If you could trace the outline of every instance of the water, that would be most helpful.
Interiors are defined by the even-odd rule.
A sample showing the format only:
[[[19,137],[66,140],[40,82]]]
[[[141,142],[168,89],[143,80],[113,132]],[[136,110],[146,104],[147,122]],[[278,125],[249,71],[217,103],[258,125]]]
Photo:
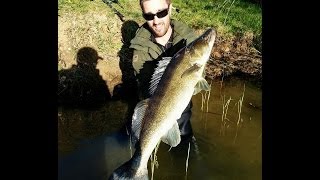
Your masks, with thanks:
[[[195,179],[236,180],[258,180],[262,178],[262,90],[245,80],[234,78],[222,81],[216,80],[212,82],[212,89],[210,93],[198,94],[192,98],[193,105],[191,121],[196,142],[190,144],[190,151],[188,142],[174,149],[161,142],[156,156],[157,162],[154,168],[153,179],[187,179],[191,180]],[[134,150],[129,144],[127,132],[124,127],[128,103],[119,101],[112,101],[99,109],[87,110],[59,108],[59,180],[87,179],[94,180],[106,179],[114,169],[130,158]],[[149,177],[152,177],[151,164],[149,160]],[[209,101],[202,100],[209,96]]]

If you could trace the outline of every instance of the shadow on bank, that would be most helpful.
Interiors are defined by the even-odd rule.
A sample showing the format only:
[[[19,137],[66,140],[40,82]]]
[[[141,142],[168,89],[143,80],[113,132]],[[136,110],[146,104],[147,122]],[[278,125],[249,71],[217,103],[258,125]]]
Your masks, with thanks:
[[[77,54],[77,65],[73,65],[70,69],[62,70],[58,72],[59,79],[58,86],[58,101],[59,105],[58,126],[58,132],[59,140],[58,147],[59,151],[58,164],[58,180],[65,180],[75,179],[80,180],[99,180],[106,179],[115,167],[119,166],[122,162],[129,158],[130,154],[128,151],[128,137],[126,133],[122,131],[115,131],[120,124],[123,125],[123,114],[125,110],[122,105],[116,102],[112,102],[112,97],[105,82],[99,74],[99,70],[96,67],[98,60],[102,58],[98,54],[96,50],[90,47],[82,47]]]
[[[115,86],[113,93],[113,99],[129,100],[137,97],[137,85],[136,80],[134,74],[134,70],[132,64],[133,50],[129,48],[130,44],[130,41],[134,38],[135,34],[135,33],[139,27],[138,23],[134,21],[130,20],[124,22],[121,28],[122,37],[122,41],[123,45],[118,53],[119,58],[120,58],[119,62],[119,66],[121,70],[122,74],[122,83],[119,84]]]
[[[70,69],[62,70],[58,72],[58,104],[61,105],[70,107],[89,108],[96,107],[101,105],[106,101],[111,99],[111,95],[105,81],[102,78],[99,73],[99,71],[96,67],[98,60],[102,58],[98,54],[96,50],[90,47],[82,47],[77,53],[77,65],[73,65]]]
[[[79,50],[77,56],[77,64],[66,70],[59,71],[59,105],[63,105],[63,107],[76,107],[78,108],[61,108],[61,115],[59,123],[60,130],[59,139],[64,142],[60,142],[60,149],[67,149],[70,145],[72,150],[59,156],[59,180],[75,179],[84,180],[95,180],[106,179],[113,171],[117,167],[130,158],[130,151],[128,137],[126,128],[130,123],[134,108],[137,102],[137,86],[132,65],[132,50],[129,48],[130,42],[139,26],[135,21],[125,21],[121,29],[123,46],[117,54],[120,58],[119,65],[122,72],[122,82],[115,86],[111,96],[105,83],[96,68],[96,63],[101,58],[93,48],[85,47]],[[91,107],[93,110],[79,109],[78,107]],[[98,105],[103,105],[103,108],[92,108]]]
[[[122,41],[123,45],[118,53],[119,58],[120,56],[119,64],[122,74],[122,82],[114,87],[113,95],[113,99],[124,101],[128,106],[127,112],[125,116],[126,124],[125,129],[130,130],[131,119],[136,105],[138,101],[137,83],[132,64],[133,50],[129,48],[130,42],[135,36],[136,32],[139,27],[138,23],[132,20],[129,20],[124,22],[121,28],[122,37]]]

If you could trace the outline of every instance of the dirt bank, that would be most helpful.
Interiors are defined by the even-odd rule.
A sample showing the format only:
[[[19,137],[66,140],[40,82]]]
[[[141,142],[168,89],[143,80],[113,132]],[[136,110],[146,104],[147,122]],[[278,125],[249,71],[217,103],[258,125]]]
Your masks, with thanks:
[[[230,39],[226,40],[220,37],[217,38],[216,43],[212,52],[206,71],[209,78],[219,78],[223,76],[226,77],[233,75],[247,77],[255,81],[258,85],[261,84],[262,78],[262,56],[261,52],[257,50],[259,47],[256,48],[261,42],[256,43],[251,33],[247,33],[247,34]]]

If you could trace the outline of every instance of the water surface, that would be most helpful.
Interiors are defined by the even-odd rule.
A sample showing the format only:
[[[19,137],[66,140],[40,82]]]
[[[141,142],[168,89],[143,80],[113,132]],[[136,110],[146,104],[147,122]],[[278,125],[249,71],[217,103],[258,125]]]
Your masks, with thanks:
[[[163,143],[160,144],[156,157],[153,174],[153,179],[186,179],[245,180],[257,180],[262,179],[262,97],[261,89],[244,80],[233,78],[229,80],[213,80],[211,93],[203,93],[195,95],[192,99],[193,105],[191,121],[193,128],[195,139],[194,143],[187,143],[183,143],[173,149]],[[130,158],[134,150],[130,145],[128,136],[124,125],[127,117],[128,103],[124,101],[113,101],[106,103],[102,108],[89,110],[59,107],[59,160],[59,180],[95,180],[106,179],[112,172],[116,168]],[[149,160],[149,178],[152,174]]]

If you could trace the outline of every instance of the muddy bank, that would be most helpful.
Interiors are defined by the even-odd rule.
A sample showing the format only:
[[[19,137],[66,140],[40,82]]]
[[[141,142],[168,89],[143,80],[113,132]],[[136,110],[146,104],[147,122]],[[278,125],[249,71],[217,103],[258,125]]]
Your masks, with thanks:
[[[257,41],[252,34],[249,33],[242,36],[238,36],[232,39],[226,40],[221,38],[217,38],[216,43],[207,66],[206,73],[207,71],[207,77],[212,79],[217,78],[233,76],[241,76],[249,79],[253,81],[258,85],[260,85],[262,80],[262,62],[261,45],[261,41]]]
[[[118,58],[113,59],[114,63],[109,65],[105,62],[110,62],[110,59],[101,57],[95,49],[88,47],[81,48],[74,58],[75,62],[71,67],[59,71],[58,78],[58,101],[60,105],[88,106],[102,104],[107,101],[122,98],[129,98],[134,95],[136,88],[132,65],[132,53],[129,47],[129,41],[126,41],[118,53]],[[207,79],[224,79],[235,76],[244,78],[261,87],[262,77],[262,55],[255,41],[252,34],[249,33],[242,36],[238,36],[232,39],[227,40],[217,36],[215,45],[206,68]]]

